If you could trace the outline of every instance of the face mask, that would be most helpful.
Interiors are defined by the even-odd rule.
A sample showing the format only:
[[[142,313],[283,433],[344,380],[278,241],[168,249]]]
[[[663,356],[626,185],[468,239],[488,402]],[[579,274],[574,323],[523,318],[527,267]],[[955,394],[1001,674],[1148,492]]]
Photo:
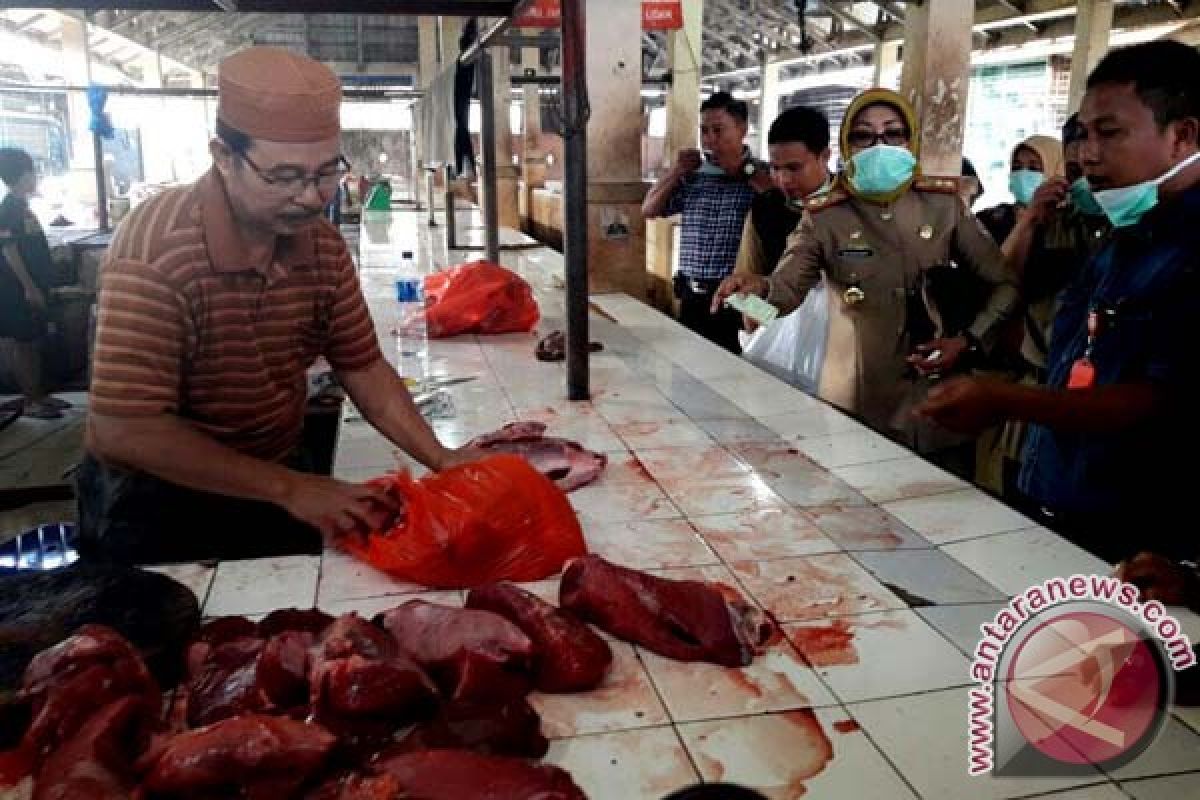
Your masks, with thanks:
[[[907,149],[902,147],[880,144],[859,152],[852,156],[850,160],[853,170],[849,180],[857,192],[867,195],[884,195],[894,192],[911,179],[916,168],[916,157]]]
[[[1175,166],[1158,178],[1131,186],[1097,191],[1093,193],[1096,200],[1114,227],[1125,227],[1137,224],[1143,215],[1153,209],[1158,203],[1158,187],[1178,174],[1200,158],[1200,151]]]
[[[1017,203],[1022,206],[1029,206],[1038,187],[1043,183],[1045,178],[1043,172],[1026,169],[1020,169],[1010,172],[1009,187]]]
[[[1103,215],[1104,211],[1096,200],[1086,178],[1082,176],[1070,186],[1069,192],[1072,203],[1077,210],[1086,215],[1095,216]]]

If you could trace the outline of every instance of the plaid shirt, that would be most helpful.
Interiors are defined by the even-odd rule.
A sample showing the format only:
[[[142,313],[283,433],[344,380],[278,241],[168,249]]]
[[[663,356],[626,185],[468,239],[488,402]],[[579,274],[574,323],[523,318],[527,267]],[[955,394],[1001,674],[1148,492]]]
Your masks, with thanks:
[[[737,260],[745,219],[755,194],[748,181],[740,177],[692,173],[672,194],[664,215],[683,214],[678,271],[687,277],[700,280],[717,280],[725,278],[733,271]]]

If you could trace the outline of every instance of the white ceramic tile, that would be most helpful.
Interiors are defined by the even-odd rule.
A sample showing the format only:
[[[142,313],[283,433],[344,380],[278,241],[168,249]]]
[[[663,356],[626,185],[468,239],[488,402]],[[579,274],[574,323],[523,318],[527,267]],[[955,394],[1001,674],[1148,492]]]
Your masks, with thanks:
[[[378,467],[382,473],[394,467],[397,462],[397,447],[377,433],[375,436],[365,436],[339,441],[335,455],[335,465],[339,468],[359,468]]]
[[[613,430],[630,448],[636,451],[668,447],[705,445],[712,443],[712,438],[692,421],[685,419],[670,419],[654,422],[640,422],[613,424]]]
[[[291,556],[278,558],[221,562],[217,569],[204,610],[205,617],[265,613],[278,609],[295,608],[312,608],[315,602],[320,560],[319,556]]]
[[[827,436],[843,433],[866,431],[863,425],[842,412],[814,400],[812,406],[801,411],[777,415],[763,416],[758,419],[763,425],[789,440]]]
[[[751,468],[735,458],[729,451],[710,443],[709,445],[638,450],[637,456],[640,462],[655,480],[664,484],[669,482],[685,484],[689,481],[704,480],[739,479],[751,475]]]
[[[752,475],[737,479],[723,479],[663,482],[662,487],[678,508],[689,516],[698,516],[737,513],[769,509],[786,508],[786,503],[762,478]]]
[[[587,796],[594,799],[609,798],[624,800],[659,800],[676,790],[696,783],[700,780],[674,730],[668,726],[587,736],[554,741],[543,761],[567,770]]]
[[[814,462],[829,469],[854,465],[873,463],[908,457],[912,455],[911,451],[872,431],[833,434],[829,436],[807,438],[796,441],[796,447]]]
[[[972,656],[982,638],[981,625],[992,621],[1006,603],[983,603],[946,606],[932,606],[916,609],[918,614],[968,656]]]
[[[730,668],[711,664],[679,662],[641,649],[639,653],[674,722],[703,720],[836,704],[835,698],[786,640],[773,645],[746,668]]]
[[[756,417],[775,416],[802,411],[812,407],[812,398],[782,382],[760,373],[756,379],[747,379],[743,377],[721,378],[710,379],[706,381],[711,388],[734,403],[746,413]]]
[[[149,571],[155,572],[169,577],[187,587],[197,599],[200,608],[203,609],[217,568],[205,564],[193,563],[179,564],[144,567]]]
[[[914,457],[863,465],[834,468],[832,472],[875,503],[885,503],[903,499],[928,496],[962,489],[968,487],[963,481],[920,458]]]
[[[785,629],[788,636],[842,702],[849,703],[966,685],[971,682],[968,661],[960,652],[912,611],[892,611],[837,619],[788,624]]]
[[[343,600],[351,600],[426,591],[427,587],[394,578],[349,554],[334,550],[327,550],[322,557],[321,571],[318,589],[318,603],[323,605]]]
[[[802,796],[817,798],[854,798],[858,800],[902,800],[916,796],[843,710],[832,708],[800,711],[680,725],[680,734],[706,781],[725,781],[754,788],[773,800],[793,800]]]
[[[807,508],[806,512],[821,531],[847,551],[880,551],[930,548],[933,544],[917,534],[889,513],[875,506]]]
[[[1110,776],[1120,782],[1141,778],[1200,769],[1200,735],[1174,718],[1168,718],[1165,727],[1149,748],[1123,767],[1108,771]]]
[[[1028,800],[1035,798],[1044,798],[1044,800],[1128,800],[1128,795],[1114,784],[1104,783],[1065,791],[1030,796]]]
[[[1181,800],[1200,796],[1200,772],[1192,772],[1187,774],[1165,776],[1133,781],[1121,782],[1121,788],[1135,800]]]
[[[973,777],[968,774],[967,723],[968,689],[960,688],[850,705],[849,710],[865,731],[923,798],[970,798],[974,800],[1002,800],[1105,782],[1103,776],[1097,771],[1082,777]]]
[[[869,502],[853,488],[803,456],[795,446],[784,446],[752,444],[730,446],[731,451],[741,460],[750,466],[781,497],[790,504],[805,508],[833,506],[865,506]]]
[[[1015,531],[1032,527],[1033,523],[1024,516],[997,500],[973,488],[959,491],[886,503],[881,506],[936,545],[1000,533]]]
[[[903,602],[845,554],[828,554],[761,562],[737,562],[730,566],[748,593],[761,605],[782,621],[812,620],[907,607]]]
[[[608,486],[595,485],[587,486],[570,493],[567,498],[578,514],[589,522],[613,522],[652,519],[664,519],[680,517],[680,513],[657,485],[645,483],[641,484],[619,484]]]
[[[584,531],[589,551],[614,563],[635,569],[652,569],[717,564],[721,561],[685,519],[645,520],[588,524]]]
[[[714,550],[728,563],[740,561],[758,561],[834,552],[840,551],[838,545],[822,533],[804,512],[789,508],[747,512],[736,514],[691,517],[690,521]]]
[[[549,738],[567,738],[579,735],[657,726],[671,721],[633,647],[626,643],[609,640],[614,656],[610,672],[601,686],[589,692],[573,694],[532,694],[529,701],[542,717],[542,732]]]
[[[967,603],[1002,602],[1007,596],[939,550],[897,550],[853,553],[853,557],[883,584],[914,606]]]
[[[1039,528],[1014,533],[960,542],[943,546],[943,550],[997,588],[1011,595],[1017,594],[1032,585],[1050,578],[1083,574],[1107,575],[1112,571],[1110,566],[1052,532]]]
[[[713,437],[718,443],[727,444],[764,442],[768,443],[780,441],[781,437],[774,431],[751,417],[741,419],[697,419],[697,424]]]

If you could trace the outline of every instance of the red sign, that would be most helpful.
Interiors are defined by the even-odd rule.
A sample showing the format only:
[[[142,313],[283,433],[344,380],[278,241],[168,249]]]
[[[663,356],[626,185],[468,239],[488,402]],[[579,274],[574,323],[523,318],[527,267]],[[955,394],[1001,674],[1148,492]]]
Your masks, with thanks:
[[[670,30],[683,28],[683,12],[680,0],[642,0],[642,27],[646,30]],[[516,18],[513,23],[514,27],[541,28],[552,28],[559,27],[561,23],[561,0],[536,0],[522,15]]]

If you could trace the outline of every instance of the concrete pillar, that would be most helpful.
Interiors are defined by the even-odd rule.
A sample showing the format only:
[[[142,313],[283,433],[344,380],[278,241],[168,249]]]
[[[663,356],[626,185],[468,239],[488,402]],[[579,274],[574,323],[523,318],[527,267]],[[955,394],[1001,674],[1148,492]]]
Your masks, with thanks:
[[[494,143],[483,142],[480,146],[487,147],[491,146],[497,166],[497,185],[499,222],[500,226],[520,230],[520,219],[518,198],[520,170],[513,160],[514,152],[510,121],[511,101],[511,81],[510,48],[502,46],[489,48],[493,59],[493,94],[496,112],[496,134]]]
[[[901,93],[913,103],[920,121],[921,165],[925,175],[960,175],[969,82],[974,4],[967,2],[926,2],[921,4],[907,4],[903,70],[901,78]]]
[[[85,203],[93,205],[97,204],[96,168],[93,136],[89,128],[90,111],[86,95],[81,92],[69,92],[67,98],[71,145],[70,169],[71,191]],[[83,19],[61,14],[62,52],[65,80],[68,85],[87,86],[91,81],[88,35],[88,25]]]
[[[1075,22],[1075,33],[1068,101],[1068,114],[1077,111],[1085,93],[1088,76],[1108,50],[1113,17],[1113,0],[1078,0]]]
[[[641,97],[641,0],[585,0],[587,21],[586,72],[591,114],[587,137],[588,212],[587,216],[588,258],[591,288],[598,290],[620,290],[640,299],[646,296],[645,224],[640,208],[646,192],[641,167],[642,102]]]
[[[438,59],[438,21],[436,17],[430,16],[420,16],[418,20],[418,88],[427,88],[441,68]]]
[[[780,99],[778,87],[780,72],[779,66],[771,61],[764,51],[760,80],[759,142],[757,148],[757,155],[764,159],[768,158],[768,137],[770,126],[780,111]]]
[[[542,146],[541,98],[538,85],[523,85],[521,176],[525,189],[517,200],[523,229],[529,232],[533,230],[534,200],[534,190],[545,186],[547,168],[545,152]],[[537,47],[521,49],[521,72],[526,75],[531,71],[535,74],[540,73],[540,51]],[[562,224],[560,219],[557,223],[561,231]]]
[[[459,53],[459,41],[467,18],[455,16],[444,16],[439,18],[440,44],[440,68],[443,70],[453,64]]]
[[[872,85],[876,87],[895,88],[895,73],[899,62],[901,41],[897,40],[888,41],[881,41],[875,46],[873,62],[874,70]]]

